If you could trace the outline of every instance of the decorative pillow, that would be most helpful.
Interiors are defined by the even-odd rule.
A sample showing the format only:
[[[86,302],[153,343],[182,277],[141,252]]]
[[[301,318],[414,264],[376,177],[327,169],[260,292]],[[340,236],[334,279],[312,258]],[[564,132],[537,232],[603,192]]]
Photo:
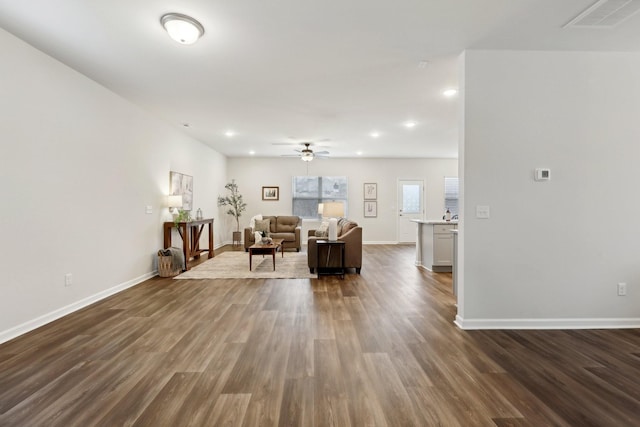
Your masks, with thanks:
[[[254,237],[255,243],[256,243],[260,242],[262,237],[260,233],[261,232],[256,232],[254,233]]]
[[[357,227],[358,226],[357,223],[356,223],[352,221],[346,221],[343,224],[341,232],[341,236],[345,234],[352,229]]]
[[[323,221],[320,226],[315,232],[315,236],[318,237],[324,237],[324,238],[328,237],[328,230],[329,224],[327,221]]]
[[[264,231],[266,236],[269,237],[270,233],[270,222],[269,218],[264,220],[256,220],[255,223],[255,230],[256,232],[260,232]]]
[[[249,225],[252,230],[255,231],[255,221],[258,220],[262,220],[263,218],[261,214],[258,214],[251,218],[250,223]]]

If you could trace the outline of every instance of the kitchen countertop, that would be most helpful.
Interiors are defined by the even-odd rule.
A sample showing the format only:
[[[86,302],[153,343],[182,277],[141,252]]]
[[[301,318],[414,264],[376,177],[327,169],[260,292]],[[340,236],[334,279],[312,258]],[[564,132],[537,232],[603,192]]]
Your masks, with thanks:
[[[413,219],[409,221],[424,224],[439,225],[458,224],[458,220],[447,221],[443,220],[423,220]]]

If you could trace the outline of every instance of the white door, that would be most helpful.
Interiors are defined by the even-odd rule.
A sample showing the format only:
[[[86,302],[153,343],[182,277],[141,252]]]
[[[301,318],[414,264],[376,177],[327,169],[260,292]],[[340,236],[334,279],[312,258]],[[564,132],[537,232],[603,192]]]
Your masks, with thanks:
[[[417,223],[409,221],[413,219],[423,219],[424,208],[423,181],[419,180],[398,180],[398,241],[401,243],[416,243]]]

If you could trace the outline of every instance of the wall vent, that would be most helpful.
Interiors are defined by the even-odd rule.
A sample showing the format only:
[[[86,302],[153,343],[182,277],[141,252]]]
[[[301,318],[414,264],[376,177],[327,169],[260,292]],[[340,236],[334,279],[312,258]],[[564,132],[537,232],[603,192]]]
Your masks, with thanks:
[[[640,0],[600,0],[566,24],[563,28],[612,28],[631,16],[640,11]]]

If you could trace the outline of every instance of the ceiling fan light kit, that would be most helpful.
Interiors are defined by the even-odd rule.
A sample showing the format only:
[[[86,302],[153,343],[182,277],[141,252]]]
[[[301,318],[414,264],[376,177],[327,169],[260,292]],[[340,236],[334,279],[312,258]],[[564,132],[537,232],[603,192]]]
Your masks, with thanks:
[[[171,38],[179,43],[188,45],[196,42],[204,33],[204,27],[195,19],[189,16],[177,13],[169,13],[162,16],[160,20],[162,25],[165,29]]]
[[[281,155],[284,157],[299,157],[302,161],[307,162],[311,162],[315,157],[322,158],[326,158],[329,154],[328,150],[315,152],[310,148],[311,143],[306,142],[301,144],[305,147],[301,150],[293,150],[300,154],[294,155]],[[283,144],[274,143],[274,145],[281,145]]]

